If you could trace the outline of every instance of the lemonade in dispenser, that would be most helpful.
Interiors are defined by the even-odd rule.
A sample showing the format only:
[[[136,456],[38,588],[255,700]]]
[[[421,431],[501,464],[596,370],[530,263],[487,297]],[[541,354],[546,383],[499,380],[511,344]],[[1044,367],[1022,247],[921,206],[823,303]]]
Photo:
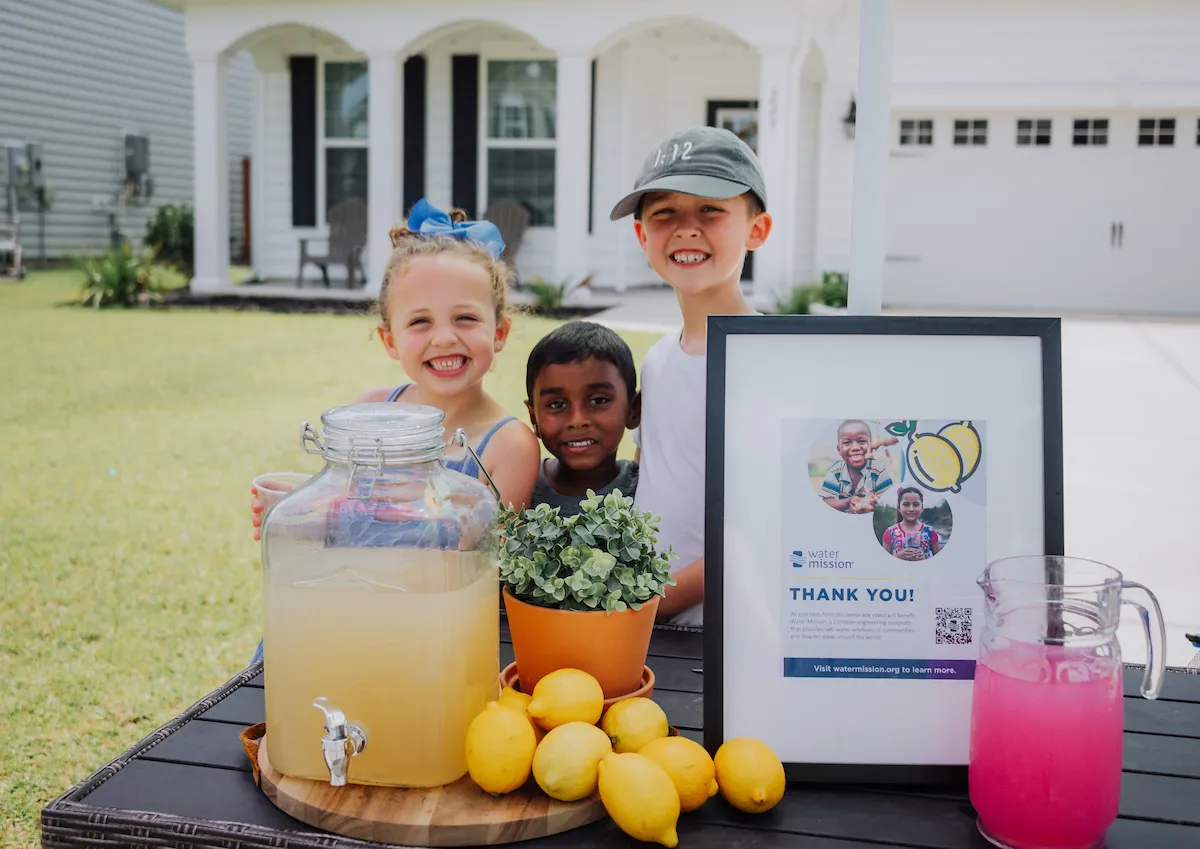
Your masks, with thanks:
[[[469,721],[499,694],[499,581],[494,532],[499,507],[494,487],[446,467],[442,411],[415,404],[377,403],[336,407],[322,414],[323,437],[305,423],[302,440],[306,451],[324,456],[325,468],[272,507],[262,524],[265,691],[268,754],[274,768],[285,775],[328,782],[435,788],[466,775],[465,738]],[[461,430],[450,441],[470,451]]]

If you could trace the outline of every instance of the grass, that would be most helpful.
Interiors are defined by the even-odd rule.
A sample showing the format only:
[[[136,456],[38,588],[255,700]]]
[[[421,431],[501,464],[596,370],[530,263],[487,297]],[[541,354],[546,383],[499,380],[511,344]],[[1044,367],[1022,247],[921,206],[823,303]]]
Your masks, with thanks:
[[[259,552],[249,526],[249,482],[258,472],[276,470],[316,471],[320,460],[299,450],[300,425],[370,386],[403,382],[404,377],[370,334],[371,318],[198,310],[95,310],[61,306],[78,288],[72,271],[34,272],[23,283],[0,279],[0,382],[4,391],[0,435],[0,725],[0,841],[6,846],[37,846],[40,807],[245,667],[259,637]],[[519,316],[511,340],[485,385],[504,406],[522,416],[524,361],[530,348],[556,321]],[[654,334],[626,334],[640,364]]]

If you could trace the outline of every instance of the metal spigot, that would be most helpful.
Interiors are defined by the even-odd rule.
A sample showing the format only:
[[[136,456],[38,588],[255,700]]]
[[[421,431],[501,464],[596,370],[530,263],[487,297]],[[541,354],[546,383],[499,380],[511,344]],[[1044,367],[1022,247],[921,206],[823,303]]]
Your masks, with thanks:
[[[330,775],[330,786],[344,786],[347,781],[348,766],[350,758],[361,753],[366,748],[367,736],[363,729],[356,725],[347,721],[345,715],[325,697],[319,697],[313,701],[313,706],[324,713],[324,735],[321,739],[322,753]]]

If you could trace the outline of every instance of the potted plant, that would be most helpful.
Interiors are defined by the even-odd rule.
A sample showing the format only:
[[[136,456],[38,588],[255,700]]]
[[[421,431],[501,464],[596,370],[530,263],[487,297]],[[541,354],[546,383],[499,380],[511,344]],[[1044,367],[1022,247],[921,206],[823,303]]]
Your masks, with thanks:
[[[633,511],[633,499],[616,490],[600,498],[590,489],[579,514],[563,518],[557,509],[544,504],[518,511],[505,508],[501,513],[499,551],[502,592],[522,691],[530,694],[539,679],[556,668],[580,668],[597,678],[607,700],[626,696],[641,688],[648,648],[658,604],[666,586],[676,584],[669,571],[670,552],[657,552],[657,516]]]

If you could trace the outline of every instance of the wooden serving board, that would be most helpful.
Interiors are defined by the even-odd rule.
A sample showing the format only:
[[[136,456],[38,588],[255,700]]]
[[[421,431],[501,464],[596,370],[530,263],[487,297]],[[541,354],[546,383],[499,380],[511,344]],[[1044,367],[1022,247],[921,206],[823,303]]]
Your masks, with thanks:
[[[480,846],[515,842],[563,832],[597,821],[607,815],[598,793],[579,802],[560,802],[545,795],[532,776],[521,789],[497,798],[482,790],[467,776],[450,785],[424,790],[350,784],[335,788],[327,783],[281,775],[270,765],[265,737],[260,743],[257,754],[262,791],[279,809],[300,821],[320,829],[364,840],[411,846]]]

